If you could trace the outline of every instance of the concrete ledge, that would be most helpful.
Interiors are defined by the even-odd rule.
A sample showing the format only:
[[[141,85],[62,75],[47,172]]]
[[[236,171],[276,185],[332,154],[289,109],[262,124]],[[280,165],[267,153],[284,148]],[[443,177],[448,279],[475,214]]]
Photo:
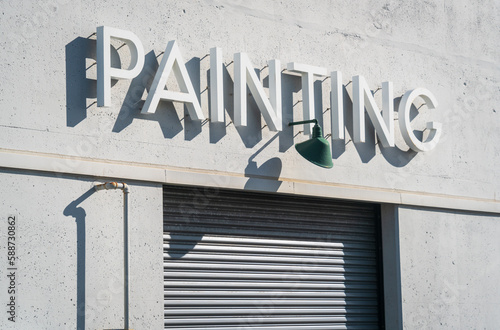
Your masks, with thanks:
[[[175,168],[159,165],[130,162],[123,162],[65,156],[60,155],[0,149],[0,167],[15,169],[110,178],[118,180],[127,180],[204,186],[285,193],[374,202],[401,205],[405,205],[494,213],[500,213],[500,201],[459,196],[424,193],[359,186],[353,186],[311,181],[301,181],[288,178],[268,179],[261,177],[246,176],[234,173],[204,171],[195,169]]]

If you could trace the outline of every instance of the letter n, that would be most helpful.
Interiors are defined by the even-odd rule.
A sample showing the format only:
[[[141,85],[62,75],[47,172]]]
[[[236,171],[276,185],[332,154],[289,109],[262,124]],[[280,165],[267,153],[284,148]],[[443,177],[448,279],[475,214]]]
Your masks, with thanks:
[[[234,57],[234,121],[236,126],[246,126],[247,122],[247,97],[246,88],[247,84],[266,123],[271,131],[282,131],[281,79],[280,64],[279,60],[274,60],[268,61],[269,69],[269,80],[270,98],[268,99],[262,86],[246,53],[236,53]]]
[[[384,147],[394,147],[393,92],[392,82],[382,82],[382,97],[383,101],[382,112],[382,116],[376,104],[373,96],[363,76],[354,76],[352,80],[353,82],[353,109],[354,143],[365,142],[365,120],[364,111],[365,107],[371,121],[374,126],[376,133]]]

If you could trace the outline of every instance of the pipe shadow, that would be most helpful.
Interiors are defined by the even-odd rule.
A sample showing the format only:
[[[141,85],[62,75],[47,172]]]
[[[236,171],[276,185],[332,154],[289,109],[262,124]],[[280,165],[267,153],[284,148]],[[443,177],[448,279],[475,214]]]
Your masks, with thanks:
[[[91,188],[86,192],[68,205],[63,211],[63,215],[72,217],[75,219],[77,232],[77,329],[85,330],[85,307],[86,281],[85,277],[86,265],[86,230],[85,225],[86,213],[84,208],[77,206],[95,193],[95,189]]]

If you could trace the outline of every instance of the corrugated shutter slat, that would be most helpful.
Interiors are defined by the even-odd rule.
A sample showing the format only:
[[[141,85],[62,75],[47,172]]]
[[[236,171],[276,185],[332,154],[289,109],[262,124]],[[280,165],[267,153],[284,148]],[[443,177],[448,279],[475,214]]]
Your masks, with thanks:
[[[284,195],[202,188],[164,186],[164,323],[166,329],[240,329],[244,328],[267,329],[377,329],[379,325],[379,286],[377,252],[377,206],[373,204]]]

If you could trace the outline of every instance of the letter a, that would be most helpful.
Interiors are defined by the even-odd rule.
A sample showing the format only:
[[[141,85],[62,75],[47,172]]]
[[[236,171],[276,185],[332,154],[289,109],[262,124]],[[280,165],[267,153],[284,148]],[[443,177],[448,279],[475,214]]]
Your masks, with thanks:
[[[168,43],[165,52],[158,70],[153,81],[151,88],[141,113],[155,113],[160,100],[165,100],[186,103],[189,115],[194,120],[201,120],[205,119],[200,105],[189,76],[184,62],[181,56],[180,51],[174,39]],[[165,86],[171,71],[173,71],[179,85],[181,92],[166,90]]]

